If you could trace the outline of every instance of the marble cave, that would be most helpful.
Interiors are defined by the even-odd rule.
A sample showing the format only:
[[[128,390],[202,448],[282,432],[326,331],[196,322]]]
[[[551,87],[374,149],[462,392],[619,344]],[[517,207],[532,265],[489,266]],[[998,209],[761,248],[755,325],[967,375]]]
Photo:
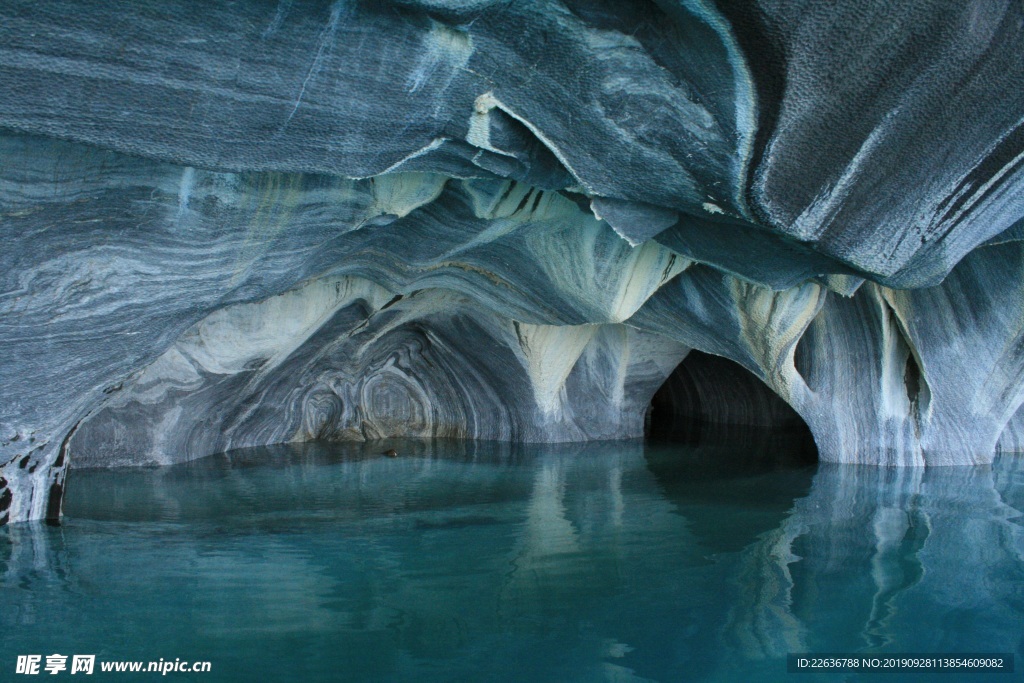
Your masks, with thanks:
[[[751,425],[798,418],[812,434],[820,462],[916,468],[987,464],[1022,447],[1024,419],[1024,4],[1009,0],[846,0],[835,4],[794,0],[134,0],[4,0],[0,16],[0,522],[59,519],[68,468],[167,465],[245,447],[313,441],[370,441],[400,437],[551,443],[643,439],[655,394],[689,361],[689,394],[704,397],[669,409],[708,411]]]

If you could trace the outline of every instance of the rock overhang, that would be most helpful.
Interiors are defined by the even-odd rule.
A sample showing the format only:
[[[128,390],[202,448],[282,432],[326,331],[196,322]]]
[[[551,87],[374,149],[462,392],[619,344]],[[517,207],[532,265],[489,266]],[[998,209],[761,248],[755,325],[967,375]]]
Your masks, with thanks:
[[[636,437],[649,396],[691,347],[731,358],[765,382],[808,422],[824,460],[908,465],[986,462],[1000,444],[1013,444],[1021,395],[1018,367],[1022,140],[1024,61],[1015,49],[1022,10],[1017,3],[971,3],[952,13],[940,3],[914,2],[897,8],[852,1],[827,11],[784,4],[554,2],[232,3],[153,0],[141,3],[10,3],[0,30],[3,231],[2,360],[6,375],[1,447],[7,519],[42,517],[78,442],[83,462],[167,462],[237,446],[311,438],[363,438],[400,433],[536,440]]]

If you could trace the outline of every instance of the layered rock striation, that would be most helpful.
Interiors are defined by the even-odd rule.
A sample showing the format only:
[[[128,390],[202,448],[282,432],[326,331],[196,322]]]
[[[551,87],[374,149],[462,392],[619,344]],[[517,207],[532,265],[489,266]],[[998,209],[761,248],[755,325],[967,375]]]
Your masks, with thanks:
[[[834,8],[799,2],[394,0],[390,2],[14,1],[0,8],[0,521],[58,517],[67,465],[167,464],[242,446],[309,440],[431,435],[536,442],[642,437],[650,399],[692,349],[729,359],[761,381],[808,424],[824,461],[903,465],[987,463],[997,450],[1019,449],[1024,366],[1024,55],[1024,7],[1008,1],[882,3],[852,0]],[[697,372],[708,405],[730,401],[746,384]]]

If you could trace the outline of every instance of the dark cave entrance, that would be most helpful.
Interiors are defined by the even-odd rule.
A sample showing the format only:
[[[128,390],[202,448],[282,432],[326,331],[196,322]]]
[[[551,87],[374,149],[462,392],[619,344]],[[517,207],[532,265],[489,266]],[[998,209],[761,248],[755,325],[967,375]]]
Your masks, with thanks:
[[[731,455],[727,460],[796,465],[818,462],[817,450],[810,430],[798,414],[755,375],[731,360],[694,350],[690,352],[654,395],[647,415],[645,431],[648,441],[653,444],[689,446],[713,454]]]
[[[648,413],[645,458],[647,467],[666,497],[689,522],[691,533],[712,552],[739,552],[770,531],[777,529],[791,515],[796,501],[809,495],[817,469],[817,451],[810,430],[797,413],[752,373],[733,361],[692,350],[655,393]]]

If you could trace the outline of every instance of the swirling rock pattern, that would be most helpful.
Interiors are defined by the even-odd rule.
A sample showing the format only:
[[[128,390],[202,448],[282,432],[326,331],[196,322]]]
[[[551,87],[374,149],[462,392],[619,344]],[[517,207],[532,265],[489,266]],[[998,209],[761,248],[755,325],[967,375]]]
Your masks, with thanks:
[[[58,516],[67,463],[98,465],[174,462],[240,446],[304,440],[436,435],[511,440],[557,441],[640,437],[652,395],[691,349],[730,359],[751,373],[804,419],[825,461],[907,465],[982,463],[1020,443],[1024,238],[1024,60],[1019,53],[1024,11],[1019,2],[849,2],[828,9],[799,2],[549,0],[509,3],[488,0],[292,1],[274,3],[183,0],[14,2],[0,6],[0,159],[0,522]]]

